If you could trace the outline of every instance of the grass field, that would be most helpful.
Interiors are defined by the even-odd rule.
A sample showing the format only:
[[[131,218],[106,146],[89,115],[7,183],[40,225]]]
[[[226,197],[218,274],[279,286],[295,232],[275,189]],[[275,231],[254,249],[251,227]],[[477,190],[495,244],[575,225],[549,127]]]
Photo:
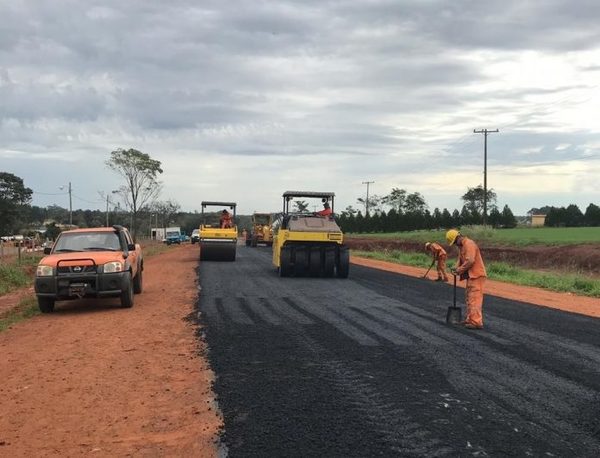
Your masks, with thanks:
[[[508,245],[513,246],[546,245],[554,246],[580,244],[600,244],[600,227],[558,228],[529,228],[497,229],[485,228],[481,226],[461,227],[461,232],[479,242],[485,242],[490,245]],[[349,234],[349,237],[382,238],[389,238],[421,242],[432,241],[445,242],[445,230],[433,230],[431,231],[421,231],[386,233]]]
[[[540,272],[519,268],[503,262],[486,263],[488,278],[514,284],[537,287],[559,292],[570,292],[575,294],[593,297],[600,297],[600,280],[585,277],[580,275],[570,274],[559,274]],[[357,251],[353,250],[352,254],[358,256],[425,268],[429,267],[431,260],[431,256],[421,253],[408,253],[397,250],[378,252]],[[450,260],[448,264],[448,270],[454,266],[454,261]]]

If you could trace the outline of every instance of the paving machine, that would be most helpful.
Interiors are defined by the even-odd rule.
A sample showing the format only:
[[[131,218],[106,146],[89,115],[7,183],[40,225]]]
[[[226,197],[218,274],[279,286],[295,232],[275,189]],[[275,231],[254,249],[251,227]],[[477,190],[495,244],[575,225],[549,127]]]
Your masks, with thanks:
[[[258,244],[265,244],[270,247],[273,243],[272,213],[261,213],[255,212],[252,216],[252,227],[249,233],[247,233],[245,242],[246,246],[257,247]]]
[[[331,192],[318,192],[286,191],[283,195],[283,211],[274,223],[273,252],[273,263],[281,277],[295,276],[328,277],[336,276],[342,278],[347,278],[349,273],[349,248],[343,244],[343,234],[334,217],[333,211],[334,207],[333,203],[335,194]],[[296,211],[290,208],[295,198],[309,198],[320,199],[324,206],[331,209],[331,214],[323,216],[305,211],[300,211],[304,205],[297,205]]]
[[[237,238],[238,232],[235,224],[236,210],[236,203],[232,202],[223,202],[201,201],[201,212],[202,222],[199,229],[200,261],[235,261],[236,255]],[[222,224],[224,212],[229,213],[228,209],[232,210],[233,216],[224,224]],[[205,212],[207,207],[218,207],[223,210],[209,213]]]

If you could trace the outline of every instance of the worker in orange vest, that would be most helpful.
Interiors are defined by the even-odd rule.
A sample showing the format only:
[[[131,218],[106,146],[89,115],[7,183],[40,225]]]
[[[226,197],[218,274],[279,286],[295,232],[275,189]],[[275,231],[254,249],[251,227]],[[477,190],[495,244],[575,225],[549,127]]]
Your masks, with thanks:
[[[323,203],[323,210],[316,212],[316,215],[321,216],[328,216],[332,214],[332,211],[328,202],[326,201],[324,202]]]
[[[438,277],[435,281],[441,281],[448,282],[448,277],[446,271],[446,267],[447,253],[442,246],[437,243],[433,242],[427,242],[425,245],[425,250],[431,254],[433,258],[431,263],[437,262],[436,268]]]
[[[466,279],[466,303],[467,309],[465,319],[463,323],[466,328],[471,329],[483,329],[483,323],[482,309],[483,301],[483,289],[485,281],[487,277],[486,271],[479,248],[475,242],[465,236],[461,235],[459,231],[455,229],[451,229],[446,234],[446,240],[450,246],[455,245],[459,247],[459,257],[457,265],[452,271],[454,275],[459,276],[461,280]]]
[[[231,216],[227,210],[223,209],[220,219],[220,227],[223,228],[231,228],[232,226],[232,220]]]

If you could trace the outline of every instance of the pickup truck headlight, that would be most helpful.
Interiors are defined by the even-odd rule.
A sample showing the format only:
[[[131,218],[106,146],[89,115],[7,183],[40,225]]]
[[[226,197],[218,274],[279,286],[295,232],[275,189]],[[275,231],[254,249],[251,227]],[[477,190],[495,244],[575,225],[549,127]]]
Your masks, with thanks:
[[[106,273],[111,273],[122,272],[124,267],[122,262],[114,261],[116,262],[111,262],[104,264],[103,268],[103,272]]]
[[[45,265],[38,265],[37,268],[36,272],[36,276],[40,277],[51,276],[53,275],[54,271],[53,267]]]

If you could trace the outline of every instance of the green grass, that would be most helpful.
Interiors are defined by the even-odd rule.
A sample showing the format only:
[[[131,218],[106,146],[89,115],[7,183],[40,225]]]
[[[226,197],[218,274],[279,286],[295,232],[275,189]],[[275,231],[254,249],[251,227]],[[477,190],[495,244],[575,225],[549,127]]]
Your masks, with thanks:
[[[154,256],[168,251],[171,247],[163,243],[151,243],[153,244],[143,245],[142,247],[142,251],[144,258]]]
[[[503,262],[486,263],[488,278],[514,284],[537,287],[559,292],[568,292],[579,295],[594,297],[600,297],[600,280],[573,274],[559,274],[539,272],[520,268]],[[425,268],[428,268],[431,263],[431,256],[418,253],[408,253],[397,250],[370,252],[353,250],[352,254],[358,256]],[[447,265],[449,270],[454,265],[454,261],[449,261]]]
[[[556,228],[532,228],[522,227],[510,229],[496,229],[480,226],[467,226],[461,228],[461,232],[479,242],[495,245],[525,246],[532,245],[548,245],[553,246],[579,244],[600,244],[600,227]],[[350,234],[349,237],[388,238],[419,242],[436,241],[445,243],[445,230],[421,230],[423,231],[400,232],[373,234]]]
[[[5,294],[15,289],[29,285],[31,282],[31,277],[25,269],[25,266],[21,266],[14,264],[0,264],[0,296]]]
[[[39,314],[40,312],[35,297],[29,296],[30,297],[23,298],[16,307],[8,311],[0,316],[0,332],[4,331],[13,325],[19,322]]]

